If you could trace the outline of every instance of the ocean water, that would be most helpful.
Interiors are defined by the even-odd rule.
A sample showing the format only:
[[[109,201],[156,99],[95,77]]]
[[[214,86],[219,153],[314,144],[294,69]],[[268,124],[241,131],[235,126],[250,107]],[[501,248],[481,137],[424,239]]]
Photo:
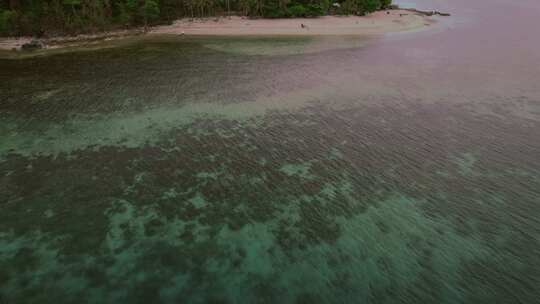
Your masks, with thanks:
[[[296,37],[192,38],[165,36],[133,40],[114,47],[21,59],[0,59],[0,303],[536,303],[540,297],[540,95],[539,39],[521,31],[540,22],[533,18],[540,6],[527,0],[519,4],[479,1],[475,5],[461,1],[424,1],[418,4],[452,12],[454,19],[442,19],[429,30],[378,37]]]

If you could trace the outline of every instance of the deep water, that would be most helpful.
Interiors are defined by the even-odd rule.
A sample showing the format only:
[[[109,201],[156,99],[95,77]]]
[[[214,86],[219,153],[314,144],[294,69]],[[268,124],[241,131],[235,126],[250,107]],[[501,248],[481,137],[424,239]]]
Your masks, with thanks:
[[[159,37],[134,41],[121,46],[88,52],[74,52],[16,60],[0,60],[0,303],[536,303],[540,297],[540,96],[536,84],[539,66],[515,63],[503,49],[488,56],[474,56],[485,44],[469,44],[469,52],[455,52],[432,41],[442,35],[449,45],[464,37],[460,32],[483,25],[468,21],[441,24],[436,30],[377,39],[343,38],[195,38]],[[514,55],[532,62],[537,58],[533,51]],[[445,34],[443,27],[456,29]]]

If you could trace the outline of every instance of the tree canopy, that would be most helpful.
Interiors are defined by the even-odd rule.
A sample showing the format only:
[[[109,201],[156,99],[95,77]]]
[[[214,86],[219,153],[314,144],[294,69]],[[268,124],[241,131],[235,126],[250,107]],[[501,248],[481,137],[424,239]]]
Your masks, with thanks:
[[[230,14],[236,14],[254,17],[279,18],[294,17],[311,17],[329,14],[353,14],[362,15],[385,7],[391,4],[391,0],[236,0],[0,0],[0,35],[8,35],[73,34],[100,31],[116,28],[171,22],[175,19],[183,17],[197,17],[220,16]]]

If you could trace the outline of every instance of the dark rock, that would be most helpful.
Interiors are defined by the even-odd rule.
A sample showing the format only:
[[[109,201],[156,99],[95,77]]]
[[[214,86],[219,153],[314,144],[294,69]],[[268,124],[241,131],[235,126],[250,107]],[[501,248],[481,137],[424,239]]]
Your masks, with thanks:
[[[22,50],[30,51],[33,50],[41,49],[45,46],[44,45],[40,40],[34,39],[28,43],[23,44],[21,47]]]
[[[437,11],[425,11],[414,9],[405,9],[405,10],[416,13],[421,15],[428,16],[437,16],[435,15],[444,16],[450,16],[450,14],[448,13],[444,13]]]

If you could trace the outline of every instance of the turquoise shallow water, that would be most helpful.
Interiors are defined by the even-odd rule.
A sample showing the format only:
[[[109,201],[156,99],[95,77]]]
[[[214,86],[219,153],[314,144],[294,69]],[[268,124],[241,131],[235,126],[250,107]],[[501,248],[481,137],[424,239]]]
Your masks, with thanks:
[[[447,86],[463,86],[460,92],[439,91],[445,85],[431,75],[432,60],[411,71],[416,62],[382,72],[382,62],[373,61],[373,54],[386,42],[339,38],[207,38],[185,39],[160,37],[93,52],[77,52],[20,60],[0,60],[0,303],[385,303],[534,303],[540,296],[538,289],[540,274],[540,107],[535,94],[524,84],[520,95],[502,89],[487,95],[455,80]]]

